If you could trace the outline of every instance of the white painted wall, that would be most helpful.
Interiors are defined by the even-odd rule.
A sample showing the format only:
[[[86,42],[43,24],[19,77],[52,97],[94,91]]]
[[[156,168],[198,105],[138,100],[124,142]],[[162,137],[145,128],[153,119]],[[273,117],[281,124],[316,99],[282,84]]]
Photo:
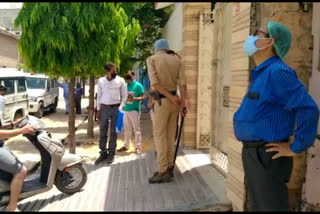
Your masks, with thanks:
[[[170,49],[171,49],[177,52],[181,51],[183,47],[183,39],[182,35],[183,31],[183,3],[174,3],[174,10],[172,14],[164,28],[163,37],[167,39],[168,39]]]

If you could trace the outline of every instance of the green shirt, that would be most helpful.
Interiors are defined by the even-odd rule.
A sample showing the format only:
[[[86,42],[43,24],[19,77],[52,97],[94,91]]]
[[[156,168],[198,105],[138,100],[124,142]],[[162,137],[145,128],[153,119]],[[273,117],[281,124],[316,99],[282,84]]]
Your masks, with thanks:
[[[138,82],[137,83],[135,79],[130,85],[128,82],[127,87],[127,92],[133,92],[133,97],[140,97],[143,93],[144,95],[144,89],[142,85]],[[132,104],[130,104],[126,103],[124,107],[124,111],[131,111],[135,110],[139,112],[140,114],[140,101],[133,101]]]

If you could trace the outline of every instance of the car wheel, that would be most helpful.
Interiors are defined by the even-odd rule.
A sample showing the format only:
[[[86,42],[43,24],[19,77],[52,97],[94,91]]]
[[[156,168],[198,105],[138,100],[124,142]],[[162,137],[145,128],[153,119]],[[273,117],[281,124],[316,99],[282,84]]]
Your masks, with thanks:
[[[57,108],[58,102],[58,98],[55,98],[55,102],[52,108],[51,107],[51,112],[54,113],[55,113]]]
[[[35,115],[36,117],[41,118],[43,117],[44,113],[44,108],[43,103],[40,103],[39,106],[38,110]]]

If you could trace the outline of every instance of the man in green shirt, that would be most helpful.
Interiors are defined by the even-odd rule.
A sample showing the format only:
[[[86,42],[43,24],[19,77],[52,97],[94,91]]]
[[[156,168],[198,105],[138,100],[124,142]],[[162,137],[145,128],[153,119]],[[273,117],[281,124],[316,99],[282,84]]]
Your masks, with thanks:
[[[128,150],[129,148],[130,141],[132,132],[131,133],[132,129],[133,128],[135,135],[135,151],[138,155],[141,151],[141,147],[140,149],[141,142],[140,119],[140,104],[145,98],[144,90],[143,86],[134,79],[134,72],[130,71],[125,75],[125,79],[127,83],[127,86],[128,98],[124,107],[124,114],[123,118],[124,128],[124,133],[125,143],[123,147],[118,150],[119,152]]]

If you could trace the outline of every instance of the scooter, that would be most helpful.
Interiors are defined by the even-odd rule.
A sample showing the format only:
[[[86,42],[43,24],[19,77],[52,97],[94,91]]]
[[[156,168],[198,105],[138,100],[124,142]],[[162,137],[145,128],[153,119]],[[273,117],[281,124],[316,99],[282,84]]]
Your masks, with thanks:
[[[37,118],[29,115],[17,126],[21,128],[28,124],[35,128],[35,132],[28,134],[23,134],[35,147],[40,153],[41,158],[40,171],[27,176],[24,182],[22,191],[20,195],[19,201],[50,190],[54,185],[62,192],[68,194],[72,194],[81,190],[87,181],[87,173],[82,164],[82,160],[79,156],[72,154],[65,154],[65,150],[64,147],[60,141],[52,138],[51,133],[42,129],[45,127],[43,122]],[[0,170],[0,206],[6,205],[9,201],[10,195],[10,183],[13,177],[12,175]]]

